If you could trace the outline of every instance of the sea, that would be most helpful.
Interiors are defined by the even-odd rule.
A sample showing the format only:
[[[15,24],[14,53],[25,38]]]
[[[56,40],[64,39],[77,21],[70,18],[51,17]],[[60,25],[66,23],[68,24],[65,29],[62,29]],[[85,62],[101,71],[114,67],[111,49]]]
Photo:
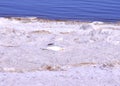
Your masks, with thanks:
[[[120,21],[120,0],[0,0],[0,17],[36,17],[45,19],[58,20],[72,20],[89,21],[98,21],[113,22]]]

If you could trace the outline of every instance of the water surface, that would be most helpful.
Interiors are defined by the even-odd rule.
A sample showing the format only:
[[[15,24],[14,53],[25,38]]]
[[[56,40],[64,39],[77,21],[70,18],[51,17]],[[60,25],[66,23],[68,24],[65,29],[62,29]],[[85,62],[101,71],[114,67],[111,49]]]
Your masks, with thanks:
[[[3,17],[18,17],[33,16],[41,18],[54,19],[60,19],[64,20],[68,19],[75,20],[95,21],[120,21],[120,0],[1,0],[0,3],[0,16]]]

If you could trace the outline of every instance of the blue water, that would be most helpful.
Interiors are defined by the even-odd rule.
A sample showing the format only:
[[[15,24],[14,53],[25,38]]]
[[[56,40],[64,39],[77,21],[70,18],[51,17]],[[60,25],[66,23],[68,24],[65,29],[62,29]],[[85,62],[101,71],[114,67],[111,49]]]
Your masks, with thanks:
[[[3,17],[18,17],[33,16],[41,18],[53,19],[58,20],[67,20],[65,19],[74,20],[92,21],[120,21],[120,0],[0,0],[0,16]]]

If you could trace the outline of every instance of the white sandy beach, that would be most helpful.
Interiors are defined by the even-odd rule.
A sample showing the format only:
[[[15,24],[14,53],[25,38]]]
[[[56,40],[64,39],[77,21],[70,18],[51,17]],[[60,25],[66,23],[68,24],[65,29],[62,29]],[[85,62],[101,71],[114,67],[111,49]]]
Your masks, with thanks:
[[[93,22],[87,22],[65,21],[55,21],[45,20],[34,18],[0,18],[0,86],[119,86],[120,84],[120,47],[120,23],[113,23]]]

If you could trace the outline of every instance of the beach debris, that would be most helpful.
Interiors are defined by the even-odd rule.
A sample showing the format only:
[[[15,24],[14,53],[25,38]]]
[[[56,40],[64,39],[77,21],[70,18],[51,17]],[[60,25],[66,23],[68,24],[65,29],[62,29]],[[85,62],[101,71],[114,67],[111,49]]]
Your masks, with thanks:
[[[85,30],[92,29],[94,28],[90,25],[88,24],[84,24],[80,26],[80,30]]]
[[[8,72],[14,72],[15,70],[16,69],[12,67],[8,68],[10,67],[5,67],[4,66],[3,71]]]
[[[42,65],[42,70],[47,71],[63,71],[63,69],[61,69],[61,67],[57,65],[51,66],[53,65],[44,65],[43,67]]]
[[[60,34],[69,34],[71,32],[60,32]]]
[[[54,43],[49,43],[48,46],[54,45]]]
[[[64,48],[57,46],[49,46],[48,45],[47,50],[59,51],[64,50]]]
[[[51,34],[51,32],[46,30],[36,30],[29,33],[39,34],[43,34],[41,33],[46,34]]]

